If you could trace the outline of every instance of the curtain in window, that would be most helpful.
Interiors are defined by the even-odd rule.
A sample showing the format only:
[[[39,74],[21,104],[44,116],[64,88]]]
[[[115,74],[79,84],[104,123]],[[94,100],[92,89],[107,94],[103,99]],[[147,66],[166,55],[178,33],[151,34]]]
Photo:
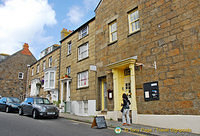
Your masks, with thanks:
[[[80,73],[79,72],[78,79],[78,87],[83,87],[88,86],[88,71]]]

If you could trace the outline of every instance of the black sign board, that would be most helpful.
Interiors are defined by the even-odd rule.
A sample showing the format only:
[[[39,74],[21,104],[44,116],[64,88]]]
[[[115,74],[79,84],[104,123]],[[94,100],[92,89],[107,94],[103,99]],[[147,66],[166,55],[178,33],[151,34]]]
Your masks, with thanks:
[[[144,90],[144,97],[145,101],[148,101],[159,100],[159,92],[158,81],[154,81],[156,82],[151,82],[145,83],[143,84]]]
[[[104,116],[96,116],[94,119],[91,127],[97,126],[97,128],[107,128],[107,126],[106,121]]]

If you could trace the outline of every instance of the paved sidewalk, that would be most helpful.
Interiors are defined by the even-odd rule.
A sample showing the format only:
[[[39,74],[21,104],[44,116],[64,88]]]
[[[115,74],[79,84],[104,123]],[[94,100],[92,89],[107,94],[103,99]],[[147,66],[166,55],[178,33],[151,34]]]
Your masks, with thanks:
[[[158,128],[156,127],[149,126],[137,124],[131,124],[131,126],[122,126],[122,123],[117,121],[110,120],[106,120],[107,126],[111,128],[121,127],[122,129],[123,130],[132,132],[140,134],[156,136],[200,136],[200,134],[196,134],[187,132],[181,132],[175,129]],[[67,113],[60,113],[60,117],[62,117],[68,119],[84,122],[88,123],[92,123],[94,118],[95,117],[87,116],[78,116]],[[114,129],[113,130],[114,132]]]

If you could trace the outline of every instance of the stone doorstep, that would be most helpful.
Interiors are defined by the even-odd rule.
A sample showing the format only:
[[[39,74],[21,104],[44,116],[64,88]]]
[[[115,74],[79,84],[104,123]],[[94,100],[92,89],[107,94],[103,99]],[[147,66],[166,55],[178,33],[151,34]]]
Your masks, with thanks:
[[[180,133],[166,132],[162,132],[158,130],[168,130],[165,128],[161,128],[149,126],[138,124],[131,124],[131,126],[122,126],[122,124],[121,122],[113,121],[107,119],[106,122],[108,127],[112,128],[121,127],[122,130],[136,133],[141,134],[156,136],[184,136],[182,135],[189,136],[199,136],[199,134],[189,133],[190,132]],[[60,117],[63,118],[69,119],[82,122],[88,123],[92,123],[94,118],[95,117],[89,117],[73,115],[68,113],[60,113]],[[136,131],[139,130],[140,130],[140,132]]]

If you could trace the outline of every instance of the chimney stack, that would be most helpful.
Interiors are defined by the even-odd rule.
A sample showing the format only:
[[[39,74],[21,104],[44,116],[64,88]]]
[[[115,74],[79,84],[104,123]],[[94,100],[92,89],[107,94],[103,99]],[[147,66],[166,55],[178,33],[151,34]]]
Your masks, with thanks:
[[[26,43],[24,43],[23,48],[21,52],[22,54],[27,55],[32,55],[32,54],[29,49],[29,45]]]
[[[61,32],[61,40],[67,36],[73,31],[69,30],[69,32],[67,29],[63,28],[63,30]]]

